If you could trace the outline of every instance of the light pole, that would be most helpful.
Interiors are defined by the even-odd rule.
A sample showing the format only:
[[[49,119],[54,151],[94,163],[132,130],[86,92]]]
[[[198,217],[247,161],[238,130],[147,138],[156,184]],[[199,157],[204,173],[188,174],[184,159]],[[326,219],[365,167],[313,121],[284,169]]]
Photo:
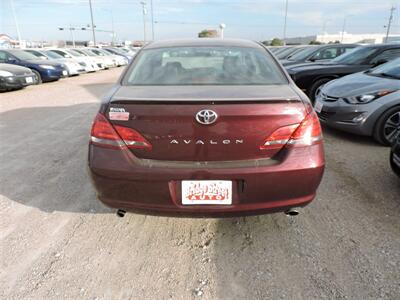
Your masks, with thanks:
[[[352,15],[345,15],[344,17],[342,29],[341,38],[341,43],[343,43],[344,39],[344,34],[346,29],[347,19],[349,17],[354,16]]]
[[[75,48],[76,47],[75,42],[75,33],[74,35],[75,28],[71,27],[70,30],[72,38],[73,48]]]
[[[345,15],[343,22],[341,37],[341,42],[342,44],[344,39],[344,35],[346,24],[346,17]]]
[[[286,45],[286,35],[287,23],[288,7],[288,0],[286,0],[285,11],[284,23],[283,36],[283,44]]]
[[[112,33],[113,31],[112,36],[112,46],[114,46],[115,42],[115,36],[114,21],[113,6],[113,1],[111,1],[111,17]]]
[[[140,3],[142,6],[143,19],[144,39],[144,46],[146,43],[146,13],[147,15],[146,3],[145,1],[141,1]]]
[[[92,30],[93,40],[94,46],[96,46],[95,28],[94,24],[93,15],[92,5],[91,0],[89,0],[90,11],[91,17]]]
[[[393,5],[390,10],[390,15],[387,27],[387,31],[385,41],[386,44],[388,42],[391,26],[391,25],[393,18],[393,14],[396,8]]]
[[[222,22],[219,26],[220,30],[220,36],[222,40],[224,37],[224,30],[226,27],[227,26],[223,23]]]
[[[151,15],[152,31],[152,40],[154,41],[155,38],[154,33],[154,21],[153,6],[153,0],[151,0],[150,5],[151,3]]]

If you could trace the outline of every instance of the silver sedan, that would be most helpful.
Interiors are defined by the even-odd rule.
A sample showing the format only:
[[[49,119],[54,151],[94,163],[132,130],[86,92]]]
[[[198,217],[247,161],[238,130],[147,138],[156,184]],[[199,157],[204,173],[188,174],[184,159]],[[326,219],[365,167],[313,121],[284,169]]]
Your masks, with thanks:
[[[392,61],[373,69],[363,72],[354,74],[329,82],[318,91],[314,107],[321,121],[328,126],[349,132],[361,135],[372,136],[380,143],[386,145],[391,145],[400,134],[400,58]]]

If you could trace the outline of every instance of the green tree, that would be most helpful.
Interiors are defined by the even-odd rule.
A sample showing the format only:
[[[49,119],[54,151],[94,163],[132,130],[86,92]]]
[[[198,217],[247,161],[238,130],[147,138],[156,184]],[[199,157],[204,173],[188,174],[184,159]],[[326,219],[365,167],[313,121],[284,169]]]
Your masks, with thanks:
[[[310,41],[309,45],[321,45],[322,43],[318,41],[312,40],[314,41]]]
[[[272,46],[283,46],[283,44],[284,44],[282,40],[278,38],[274,38],[274,40],[273,38],[270,44]]]
[[[217,37],[218,35],[217,31],[215,30],[210,30],[204,29],[206,30],[202,30],[199,34],[198,32],[198,37],[201,38],[213,37]]]

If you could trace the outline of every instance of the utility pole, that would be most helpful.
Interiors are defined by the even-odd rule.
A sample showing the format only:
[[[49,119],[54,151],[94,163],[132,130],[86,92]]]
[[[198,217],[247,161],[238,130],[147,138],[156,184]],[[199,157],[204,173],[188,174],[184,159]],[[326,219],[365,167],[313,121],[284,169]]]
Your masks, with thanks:
[[[342,32],[341,37],[341,42],[342,44],[344,39],[344,35],[346,24],[346,17],[345,15],[343,22]]]
[[[146,42],[146,13],[147,15],[146,3],[145,1],[141,1],[140,4],[142,5],[143,21],[144,36],[144,40],[143,41],[145,46]]]
[[[111,28],[112,32],[112,46],[116,45],[115,44],[115,36],[114,21],[113,6],[113,0],[111,2],[111,24],[112,30]]]
[[[227,26],[223,23],[222,23],[219,25],[220,29],[220,35],[221,39],[224,39],[224,30],[226,27]]]
[[[70,28],[72,38],[73,48],[76,48],[75,41],[75,33],[74,35],[75,28],[71,27]]]
[[[19,41],[19,46],[22,47],[22,41],[20,32],[19,27],[19,26],[15,11],[14,2],[13,0],[10,0],[11,6],[12,11],[15,25],[17,33],[17,37]]]
[[[96,46],[95,28],[94,24],[93,15],[92,5],[91,0],[89,0],[90,11],[91,17],[92,30],[93,40],[94,46]]]
[[[390,10],[390,16],[388,21],[387,30],[385,41],[385,43],[388,43],[389,36],[391,27],[391,25],[393,18],[393,14],[396,8],[393,5]]]
[[[153,0],[151,0],[150,5],[151,3],[151,15],[152,31],[152,40],[154,41],[155,38],[154,33],[154,21],[153,6]]]
[[[286,45],[286,35],[287,23],[288,7],[288,0],[286,0],[285,11],[284,23],[283,36],[283,44]]]

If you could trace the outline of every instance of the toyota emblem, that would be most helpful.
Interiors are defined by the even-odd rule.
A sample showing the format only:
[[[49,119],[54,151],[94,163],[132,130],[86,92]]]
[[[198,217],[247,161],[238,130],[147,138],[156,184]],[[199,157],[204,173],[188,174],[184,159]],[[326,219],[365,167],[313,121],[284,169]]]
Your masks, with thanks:
[[[197,113],[196,115],[196,119],[200,124],[207,125],[212,124],[216,121],[218,117],[217,113],[211,110],[209,110],[205,109],[207,110],[202,110]]]

